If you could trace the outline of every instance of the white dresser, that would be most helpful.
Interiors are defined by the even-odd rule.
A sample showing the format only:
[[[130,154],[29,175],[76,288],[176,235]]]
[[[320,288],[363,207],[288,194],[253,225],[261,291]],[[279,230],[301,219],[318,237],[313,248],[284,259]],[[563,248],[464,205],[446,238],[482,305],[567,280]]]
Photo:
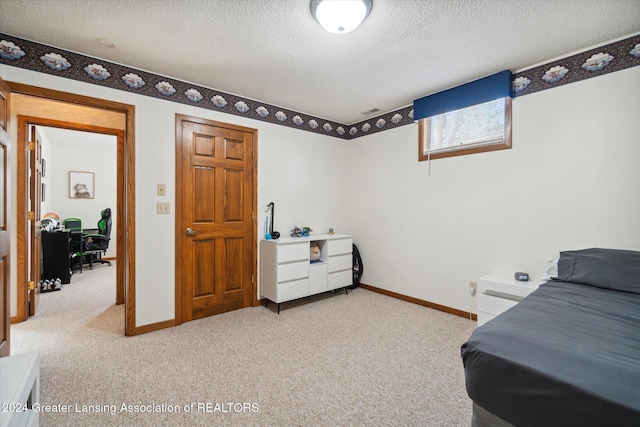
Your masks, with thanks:
[[[0,358],[0,406],[0,427],[39,426],[39,392],[40,382],[39,356],[36,351]]]
[[[540,284],[545,282],[542,280],[532,280],[525,282],[515,280],[513,276],[502,275],[498,274],[488,274],[478,279],[478,302],[477,325],[478,327],[505,311],[514,306],[532,292],[537,289]]]
[[[319,234],[306,237],[282,237],[276,240],[262,240],[260,244],[260,293],[263,298],[278,304],[278,314],[282,302],[290,301],[298,298],[307,297],[334,289],[345,288],[352,285],[352,268],[353,264],[352,253],[352,236],[342,234]],[[317,244],[320,253],[318,261],[311,261],[310,254],[312,242]]]

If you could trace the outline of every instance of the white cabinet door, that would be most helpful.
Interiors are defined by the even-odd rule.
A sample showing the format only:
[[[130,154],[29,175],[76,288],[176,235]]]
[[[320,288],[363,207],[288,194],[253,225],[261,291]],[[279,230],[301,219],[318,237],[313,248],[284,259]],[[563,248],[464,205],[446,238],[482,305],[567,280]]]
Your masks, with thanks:
[[[328,266],[325,262],[320,264],[315,264],[310,266],[309,271],[309,294],[312,295],[324,292],[328,290],[328,283],[327,274]]]

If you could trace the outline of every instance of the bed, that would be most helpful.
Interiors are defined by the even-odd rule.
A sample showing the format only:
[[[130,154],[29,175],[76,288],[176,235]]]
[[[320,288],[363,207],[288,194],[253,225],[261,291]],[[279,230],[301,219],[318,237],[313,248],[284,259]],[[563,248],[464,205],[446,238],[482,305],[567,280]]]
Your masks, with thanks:
[[[557,277],[545,283],[518,304],[475,330],[461,349],[467,392],[473,401],[472,426],[640,426],[640,252],[621,250],[594,248],[560,253]]]

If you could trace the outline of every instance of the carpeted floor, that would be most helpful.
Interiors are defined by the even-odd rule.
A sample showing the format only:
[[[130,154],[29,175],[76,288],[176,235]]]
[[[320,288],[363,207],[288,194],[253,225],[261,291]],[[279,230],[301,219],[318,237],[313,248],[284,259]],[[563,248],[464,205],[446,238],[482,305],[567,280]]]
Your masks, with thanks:
[[[472,332],[475,322],[358,288],[348,293],[330,293],[282,305],[281,315],[275,313],[275,306],[249,308],[187,323],[176,327],[134,337],[124,337],[124,306],[115,306],[115,268],[113,264],[75,275],[62,291],[42,294],[38,314],[27,321],[11,326],[12,354],[38,350],[41,356],[41,404],[40,421],[42,426],[207,426],[215,425],[328,426],[469,426],[472,403],[465,392],[460,346]]]

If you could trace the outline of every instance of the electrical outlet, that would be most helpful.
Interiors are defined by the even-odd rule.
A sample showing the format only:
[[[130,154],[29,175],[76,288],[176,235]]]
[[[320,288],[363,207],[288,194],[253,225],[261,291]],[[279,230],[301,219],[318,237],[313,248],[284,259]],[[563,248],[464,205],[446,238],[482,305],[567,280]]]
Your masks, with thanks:
[[[166,202],[157,202],[157,214],[169,214],[170,212],[170,203]]]
[[[475,296],[477,292],[477,282],[471,281],[469,283],[469,292],[471,296]]]

